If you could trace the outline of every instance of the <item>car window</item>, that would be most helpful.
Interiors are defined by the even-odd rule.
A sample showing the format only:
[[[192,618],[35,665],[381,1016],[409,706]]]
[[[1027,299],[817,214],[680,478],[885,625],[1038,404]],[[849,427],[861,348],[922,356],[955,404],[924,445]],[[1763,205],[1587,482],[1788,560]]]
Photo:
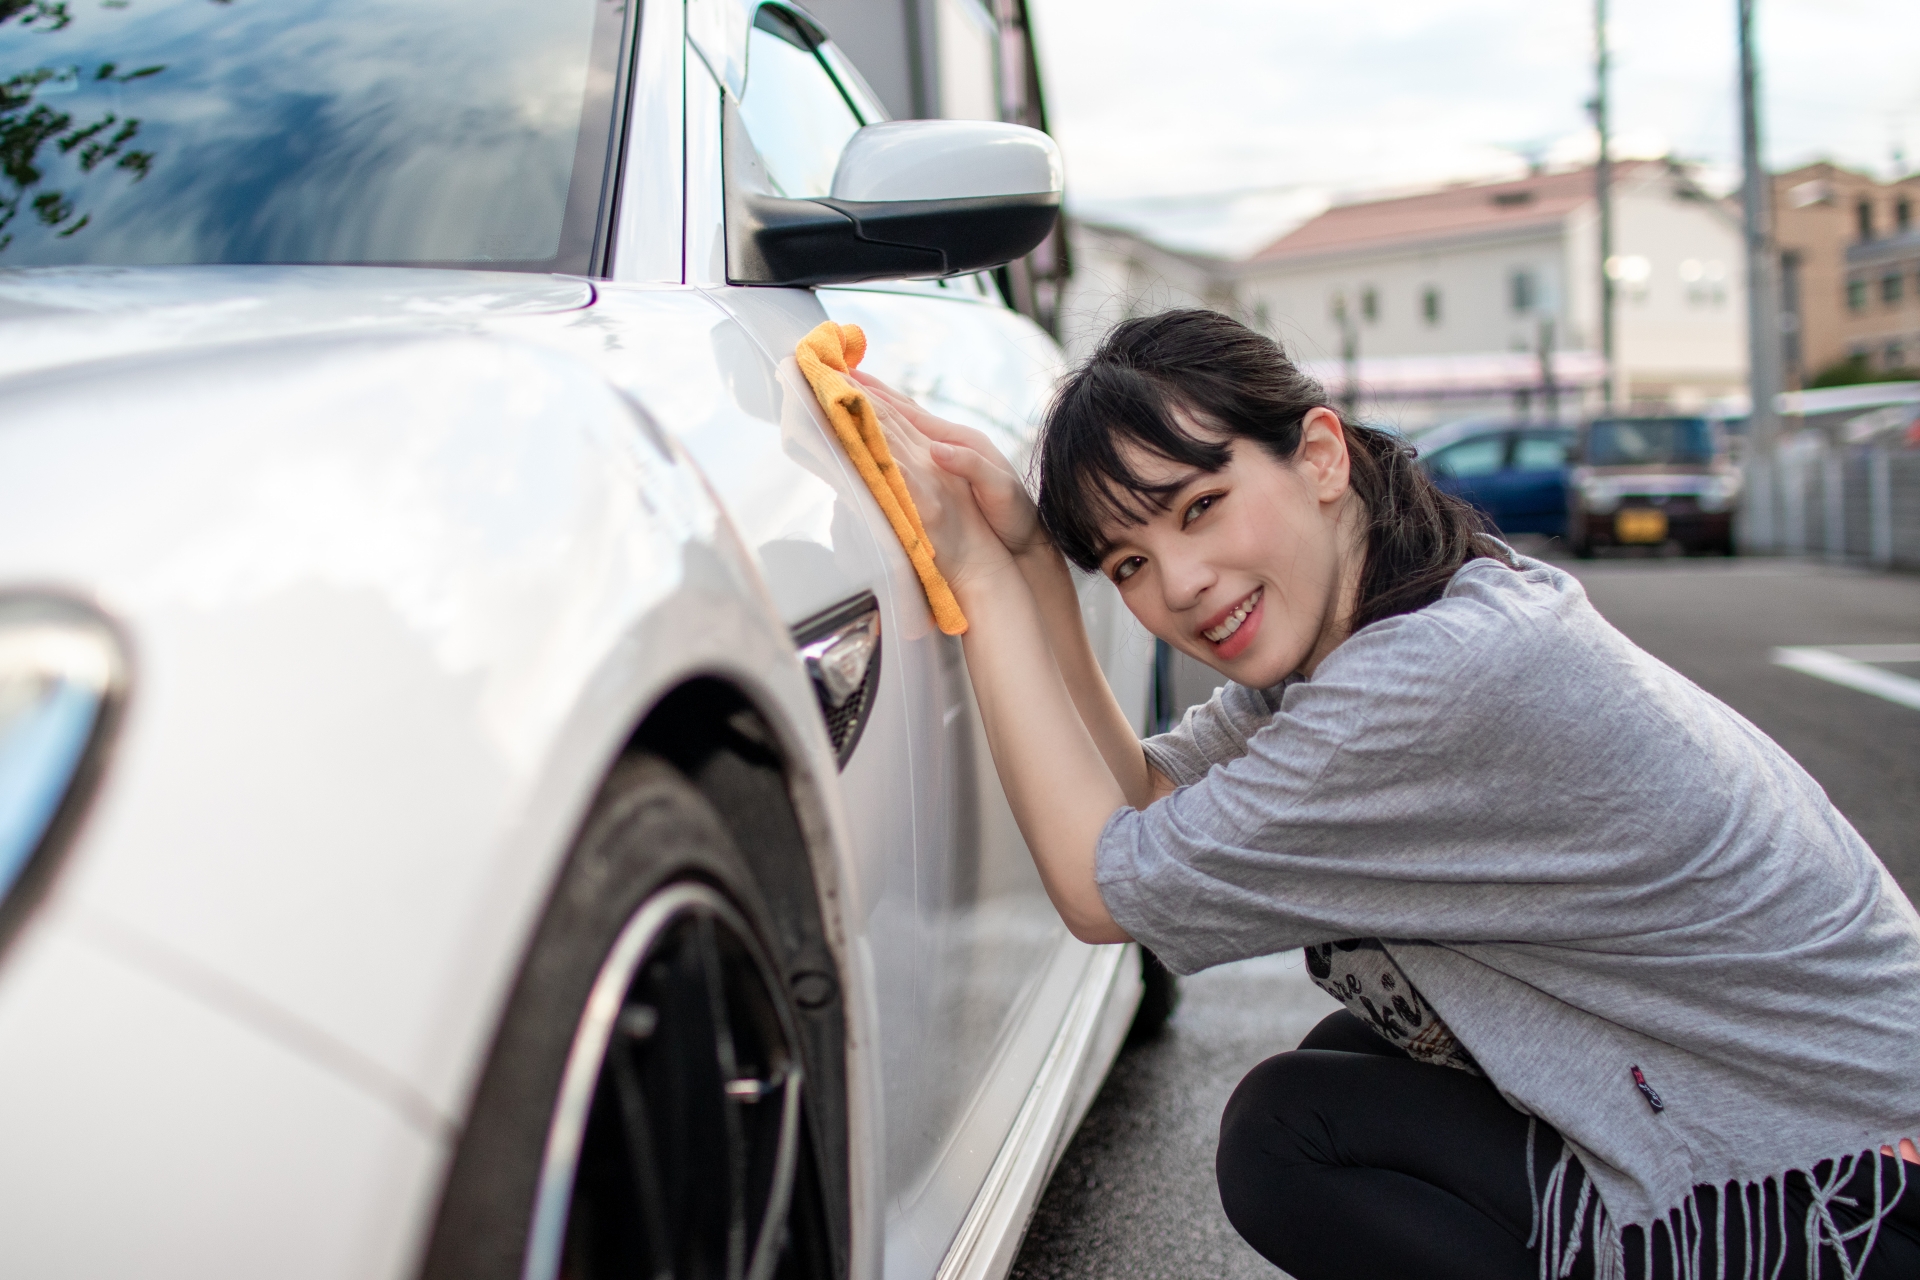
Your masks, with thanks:
[[[1501,470],[1505,451],[1505,436],[1493,435],[1466,440],[1440,449],[1429,458],[1427,464],[1430,471],[1437,476],[1462,479],[1492,474]]]
[[[842,150],[863,123],[805,34],[792,20],[775,8],[762,8],[749,35],[746,85],[741,104],[741,118],[777,193],[790,198],[827,197]]]
[[[1551,436],[1522,435],[1516,443],[1512,468],[1519,471],[1533,471],[1556,470],[1566,466],[1567,446],[1564,436]]]
[[[1713,433],[1706,420],[1697,418],[1597,419],[1590,427],[1586,443],[1586,461],[1597,466],[1691,464],[1703,464],[1713,461],[1714,449]]]
[[[316,263],[463,264],[542,271],[588,272],[602,198],[619,46],[628,5],[615,0],[276,0],[265,4],[164,0],[21,4],[0,0],[0,265]]]

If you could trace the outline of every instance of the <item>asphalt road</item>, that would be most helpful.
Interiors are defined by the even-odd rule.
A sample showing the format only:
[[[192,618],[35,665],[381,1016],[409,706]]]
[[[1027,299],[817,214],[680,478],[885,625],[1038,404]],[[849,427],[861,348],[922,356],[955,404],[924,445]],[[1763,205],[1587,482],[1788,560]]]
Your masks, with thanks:
[[[1639,560],[1571,564],[1601,612],[1628,636],[1746,716],[1797,758],[1886,862],[1910,897],[1920,902],[1920,710],[1777,665],[1775,647],[1920,644],[1920,579],[1786,560]],[[1219,1114],[1241,1076],[1263,1058],[1290,1047],[1335,1004],[1308,983],[1297,952],[1215,969],[1186,980],[1182,1004],[1162,1037],[1124,1053],[1066,1153],[1042,1200],[1012,1275],[1019,1280],[1132,1280],[1276,1277],[1279,1273],[1239,1240],[1220,1210],[1211,1171]],[[1879,664],[1876,669],[1920,679],[1920,661]]]

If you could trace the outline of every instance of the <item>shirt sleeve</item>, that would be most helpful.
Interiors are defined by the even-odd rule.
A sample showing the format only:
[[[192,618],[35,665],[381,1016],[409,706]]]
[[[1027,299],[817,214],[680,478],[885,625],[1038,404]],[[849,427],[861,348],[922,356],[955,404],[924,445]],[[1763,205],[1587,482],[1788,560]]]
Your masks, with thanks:
[[[1295,680],[1291,679],[1270,689],[1261,690],[1229,682],[1216,690],[1210,700],[1189,709],[1178,726],[1166,733],[1145,739],[1143,745],[1148,762],[1179,787],[1198,782],[1210,768],[1244,756],[1250,739],[1270,722],[1280,705],[1285,688]]]

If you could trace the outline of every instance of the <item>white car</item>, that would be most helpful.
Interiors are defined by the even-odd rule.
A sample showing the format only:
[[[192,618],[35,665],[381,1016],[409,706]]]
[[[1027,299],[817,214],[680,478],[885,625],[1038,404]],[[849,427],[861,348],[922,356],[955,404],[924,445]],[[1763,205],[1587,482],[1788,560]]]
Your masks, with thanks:
[[[1021,453],[1058,371],[1059,349],[978,273],[1027,252],[1054,224],[1062,180],[1051,142],[1017,125],[886,121],[858,76],[802,11],[748,0],[126,0],[100,5],[33,0],[0,8],[0,1167],[0,1275],[27,1277],[603,1277],[994,1277],[1006,1273],[1044,1179],[1116,1052],[1142,990],[1137,951],[1070,939],[1043,894],[988,760],[958,642],[935,629],[909,562],[831,435],[790,353],[826,317],[867,327],[871,370]],[[1145,726],[1152,647],[1101,581],[1087,583],[1087,613],[1112,681]]]

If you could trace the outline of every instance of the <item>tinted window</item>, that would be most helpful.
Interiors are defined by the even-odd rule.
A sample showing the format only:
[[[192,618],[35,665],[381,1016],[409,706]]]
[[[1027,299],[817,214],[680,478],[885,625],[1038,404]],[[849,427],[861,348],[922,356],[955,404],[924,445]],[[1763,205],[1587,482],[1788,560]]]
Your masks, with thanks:
[[[761,9],[749,38],[746,88],[741,103],[741,117],[777,193],[792,199],[829,196],[832,178],[845,145],[862,123],[804,33],[776,9]]]
[[[1688,418],[1600,419],[1591,425],[1586,446],[1586,462],[1599,466],[1687,464],[1707,463],[1713,459],[1713,441],[1710,427],[1704,419]]]
[[[29,0],[0,4],[0,265],[231,263],[460,263],[543,270],[588,271],[601,202],[625,0]]]
[[[1523,435],[1516,443],[1512,468],[1519,471],[1558,470],[1566,465],[1567,443],[1564,437],[1557,435],[1549,436]]]
[[[1501,470],[1505,451],[1505,437],[1496,435],[1467,440],[1443,448],[1432,455],[1427,464],[1430,471],[1437,476],[1463,479],[1492,474]]]

